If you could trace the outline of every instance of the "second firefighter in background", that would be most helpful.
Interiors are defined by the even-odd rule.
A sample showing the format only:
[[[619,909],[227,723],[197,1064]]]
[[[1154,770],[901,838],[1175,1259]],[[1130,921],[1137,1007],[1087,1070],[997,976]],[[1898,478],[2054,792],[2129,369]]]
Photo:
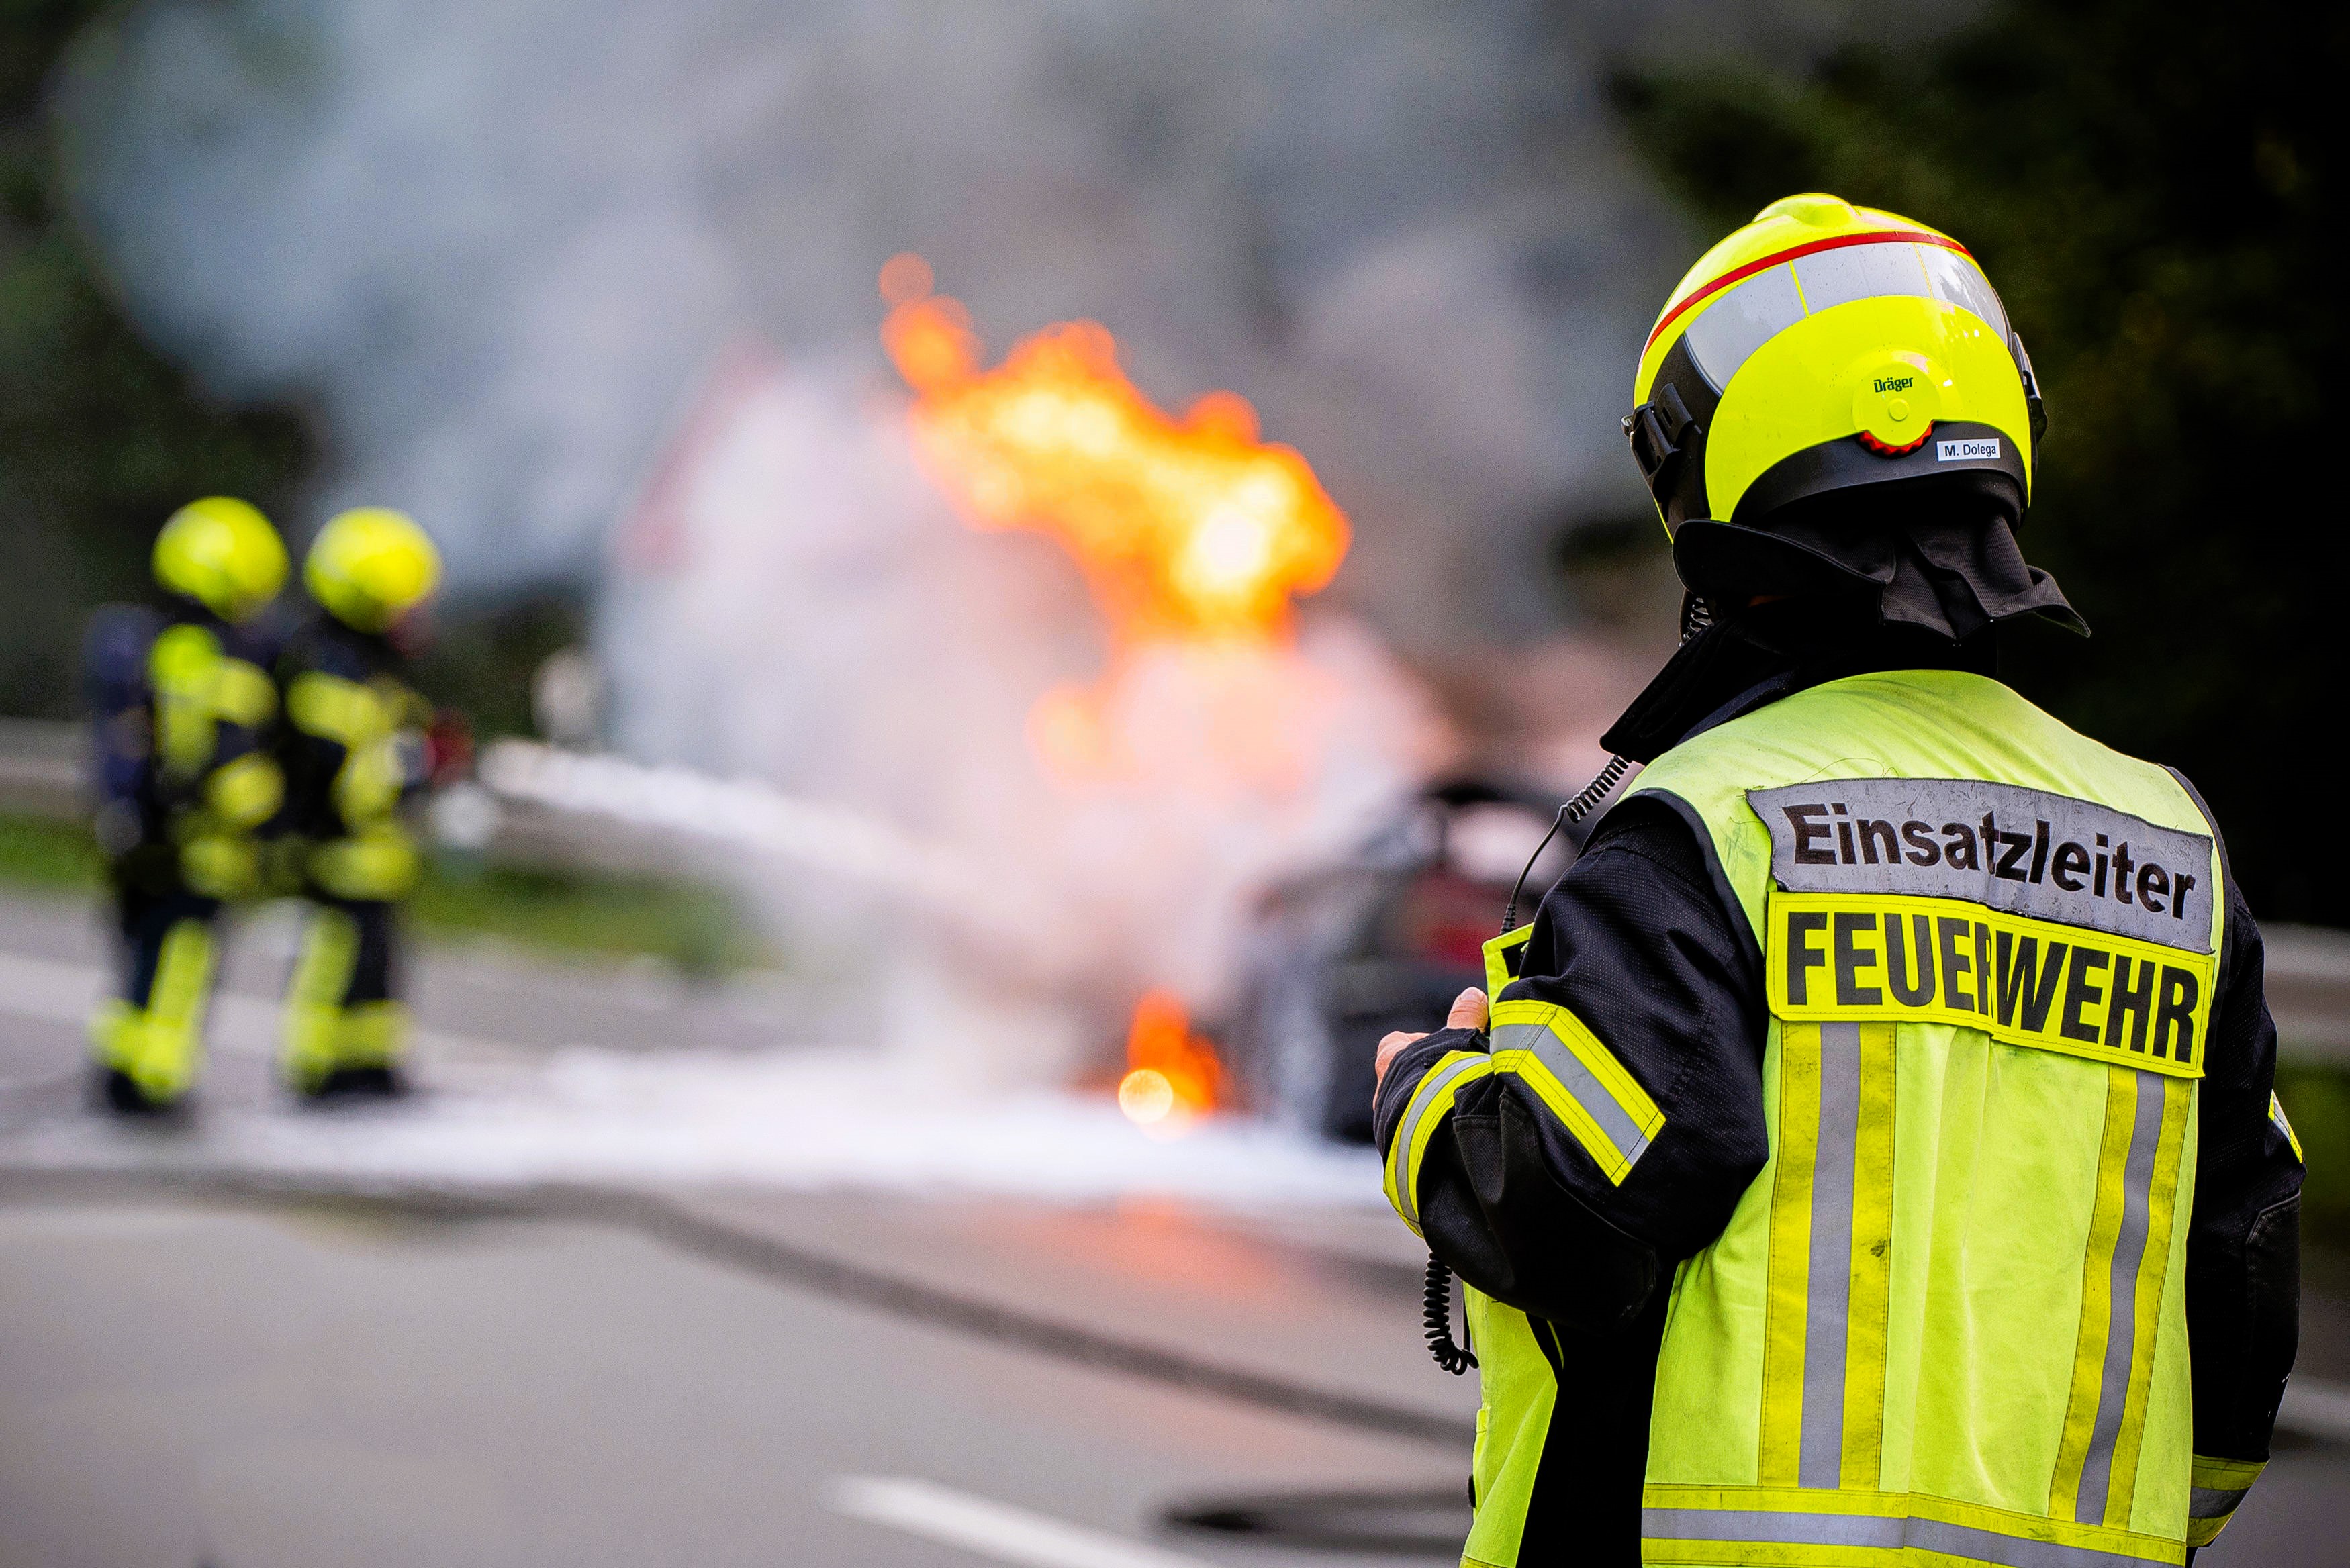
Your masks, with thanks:
[[[180,509],[159,533],[151,561],[161,607],[109,607],[92,620],[83,659],[99,800],[92,829],[107,858],[122,971],[120,988],[93,1015],[89,1031],[102,1092],[116,1108],[130,1111],[176,1105],[191,1087],[201,1060],[204,1017],[216,966],[215,929],[224,903],[254,896],[261,885],[260,830],[282,806],[282,774],[268,747],[277,706],[265,613],[286,581],[287,556],[276,533],[258,511],[240,501],[213,496]]]
[[[421,633],[420,614],[441,576],[438,552],[424,532],[401,512],[368,507],[341,513],[322,528],[306,557],[303,577],[312,606],[276,660],[283,714],[276,750],[286,785],[276,845],[281,870],[311,907],[284,1010],[280,1064],[288,1085],[304,1095],[398,1090],[407,1020],[396,989],[395,907],[413,888],[421,867],[418,851],[399,808],[430,776],[426,738],[432,710],[403,680],[407,650]]]

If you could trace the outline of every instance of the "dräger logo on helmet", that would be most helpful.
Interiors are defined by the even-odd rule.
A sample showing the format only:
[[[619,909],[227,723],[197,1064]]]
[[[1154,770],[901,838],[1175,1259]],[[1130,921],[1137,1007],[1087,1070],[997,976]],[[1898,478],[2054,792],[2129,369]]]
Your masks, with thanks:
[[[1880,393],[1902,390],[1913,385],[1915,377],[1906,376],[1874,378],[1872,389]]]
[[[1960,461],[1997,461],[2002,455],[2001,441],[1996,437],[1940,440],[1937,441],[1937,462],[1943,462]]]
[[[1772,834],[1773,877],[1783,890],[1809,893],[1873,893],[1951,898],[2197,952],[2211,952],[2211,840],[2204,836],[2165,828],[2108,807],[2032,789],[1978,781],[1875,778],[1837,780],[1748,793],[1748,803]]]

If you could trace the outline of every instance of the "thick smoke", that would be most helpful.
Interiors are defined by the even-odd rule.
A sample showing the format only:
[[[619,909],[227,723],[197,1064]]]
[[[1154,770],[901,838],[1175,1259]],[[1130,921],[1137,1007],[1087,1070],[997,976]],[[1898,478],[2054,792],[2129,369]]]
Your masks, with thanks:
[[[1408,642],[1439,640],[1467,614],[1527,618],[1492,554],[1559,495],[1623,496],[1612,419],[1628,342],[1679,244],[1658,201],[1631,178],[1596,105],[1549,106],[1580,176],[1536,184],[1525,155],[1529,30],[1510,10],[1376,0],[1104,5],[1096,0],[843,0],[784,6],[759,1],[169,0],[141,9],[82,57],[66,99],[82,209],[140,316],[232,394],[308,393],[326,409],[339,462],[320,508],[361,497],[411,507],[449,538],[460,583],[485,586],[589,570],[616,510],[711,356],[745,333],[794,355],[873,343],[875,268],[895,250],[920,250],[1001,342],[1053,320],[1090,315],[1117,330],[1141,382],[1171,404],[1227,386],[1257,402],[1272,434],[1306,450],[1357,523],[1360,543],[1341,589]]]
[[[896,250],[920,250],[997,340],[1079,315],[1111,325],[1143,385],[1171,404],[1227,386],[1257,402],[1272,435],[1308,452],[1359,532],[1339,593],[1408,647],[1526,632],[1555,612],[1525,582],[1531,523],[1565,504],[1637,503],[1614,428],[1634,345],[1690,241],[1618,143],[1596,77],[1627,48],[1802,51],[1857,7],[1845,3],[1451,5],[1431,0],[152,0],[84,42],[62,94],[78,206],[140,318],[228,394],[310,397],[326,411],[337,463],[316,512],[359,498],[413,508],[449,540],[461,586],[588,574],[617,510],[713,354],[746,334],[794,356],[849,344],[871,357],[876,266]]]

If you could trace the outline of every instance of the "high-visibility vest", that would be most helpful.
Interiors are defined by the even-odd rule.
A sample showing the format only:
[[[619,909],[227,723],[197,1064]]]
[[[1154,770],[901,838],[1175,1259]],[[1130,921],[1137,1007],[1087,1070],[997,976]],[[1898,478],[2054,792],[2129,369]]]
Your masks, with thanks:
[[[2197,1108],[2228,898],[2215,834],[2179,780],[2074,733],[1994,681],[1957,671],[1858,675],[1804,691],[1687,742],[1645,770],[1637,790],[1686,807],[1759,947],[1769,1001],[1762,1077],[1770,1156],[1719,1238],[1676,1270],[1656,1377],[1643,1511],[1643,1560],[1651,1563],[2006,1564],[2015,1568],[2110,1568],[2182,1562],[2187,1543],[2210,1541],[2260,1466],[2194,1455],[2183,1270],[2197,1161]],[[1490,1054],[1451,1053],[1421,1079],[1389,1150],[1388,1192],[1409,1224],[1424,1147],[1461,1087],[1488,1074],[1516,1081],[1619,1186],[1669,1124],[1634,1075],[1569,1011],[1496,984]],[[1471,1289],[1467,1317],[1483,1367],[1469,1563],[1515,1564],[1551,1427],[1575,1417],[1576,1336]]]
[[[1659,1364],[1643,1510],[1645,1563],[1990,1563],[2071,1568],[2182,1562],[2189,1528],[2192,1431],[2184,1277],[2198,1147],[2196,1108],[2227,904],[2215,835],[2190,793],[2174,775],[2079,736],[1991,679],[1938,670],[1856,675],[1796,694],[1678,746],[1642,774],[1638,793],[1675,796],[1694,816],[1761,949],[1770,1009],[1762,1074],[1771,1155],[1719,1239],[1677,1269]]]

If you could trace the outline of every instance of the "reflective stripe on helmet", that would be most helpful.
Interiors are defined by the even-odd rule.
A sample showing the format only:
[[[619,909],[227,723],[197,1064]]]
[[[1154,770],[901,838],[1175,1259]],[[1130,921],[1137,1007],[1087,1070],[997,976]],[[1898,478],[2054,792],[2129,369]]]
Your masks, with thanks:
[[[1978,316],[2012,352],[2009,324],[1996,293],[1970,257],[1945,242],[1923,243],[1906,236],[1870,235],[1752,269],[1688,325],[1688,343],[1700,370],[1716,389],[1723,389],[1752,353],[1780,332],[1812,315],[1860,299],[1894,296],[1934,298]]]
[[[1962,254],[1969,254],[1954,239],[1923,230],[1889,230],[1834,236],[1782,250],[1735,267],[1693,290],[1674,304],[1660,317],[1645,345],[1652,348],[1675,321],[1716,295],[1762,271],[1803,257],[1846,248],[1891,243],[1914,243],[1943,247]]]

